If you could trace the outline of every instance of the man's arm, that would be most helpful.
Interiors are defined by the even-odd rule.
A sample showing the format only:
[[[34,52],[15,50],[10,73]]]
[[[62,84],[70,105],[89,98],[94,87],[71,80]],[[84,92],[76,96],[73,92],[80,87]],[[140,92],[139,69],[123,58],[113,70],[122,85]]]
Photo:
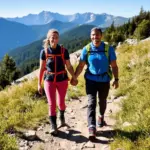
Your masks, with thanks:
[[[116,60],[115,60],[111,62],[112,72],[115,79],[118,79],[118,68]]]
[[[110,63],[112,64],[110,64],[112,68],[112,72],[115,79],[113,83],[113,85],[115,89],[119,87],[119,83],[118,72],[118,68],[116,60],[115,60]]]
[[[86,63],[85,61],[80,61],[76,69],[75,74],[75,75],[76,80],[81,73]]]

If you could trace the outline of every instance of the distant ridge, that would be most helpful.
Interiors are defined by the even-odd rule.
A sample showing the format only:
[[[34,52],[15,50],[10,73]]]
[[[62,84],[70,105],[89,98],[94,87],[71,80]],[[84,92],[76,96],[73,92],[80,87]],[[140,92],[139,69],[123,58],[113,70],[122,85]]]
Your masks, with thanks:
[[[57,13],[55,13],[48,11],[43,11],[38,14],[30,14],[26,16],[22,17],[10,18],[6,18],[6,19],[17,22],[22,23],[28,25],[40,25],[49,23],[54,20],[56,20],[64,22],[71,22],[77,24],[90,24],[102,27],[106,27],[110,26],[113,21],[116,26],[121,25],[128,21],[129,18],[127,18],[119,16],[115,16],[108,14],[104,13],[100,14],[96,14],[91,12],[82,13],[76,13],[72,15],[65,15]]]

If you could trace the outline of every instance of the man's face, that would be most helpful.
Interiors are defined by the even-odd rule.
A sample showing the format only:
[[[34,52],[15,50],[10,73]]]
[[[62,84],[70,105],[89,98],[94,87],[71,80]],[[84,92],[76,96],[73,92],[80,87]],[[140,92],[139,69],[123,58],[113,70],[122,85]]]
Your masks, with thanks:
[[[93,43],[95,46],[99,46],[101,42],[102,35],[101,34],[98,30],[93,30],[91,33],[91,39]]]

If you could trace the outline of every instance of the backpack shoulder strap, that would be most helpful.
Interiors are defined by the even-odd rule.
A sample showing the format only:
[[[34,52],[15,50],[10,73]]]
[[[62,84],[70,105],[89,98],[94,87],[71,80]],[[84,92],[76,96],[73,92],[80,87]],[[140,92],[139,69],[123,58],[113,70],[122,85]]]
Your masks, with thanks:
[[[104,43],[104,46],[105,54],[109,61],[109,44]]]
[[[44,49],[46,60],[47,62],[48,54],[48,48]]]
[[[105,50],[105,54],[110,64],[109,57],[109,49],[110,45],[105,43],[104,44]],[[112,71],[110,67],[110,66],[109,64],[109,68],[107,73],[110,78],[111,81],[112,78]]]
[[[65,47],[64,49],[63,45],[59,46],[61,47],[61,54],[63,61],[64,65],[65,63],[65,57],[64,59]]]
[[[88,58],[90,53],[91,47],[90,43],[85,46],[86,48],[87,54],[87,58]]]
[[[109,46],[110,48],[109,44],[104,43],[104,51],[107,58],[109,61]],[[90,43],[86,45],[87,57],[88,58],[90,54],[91,48],[91,47]]]

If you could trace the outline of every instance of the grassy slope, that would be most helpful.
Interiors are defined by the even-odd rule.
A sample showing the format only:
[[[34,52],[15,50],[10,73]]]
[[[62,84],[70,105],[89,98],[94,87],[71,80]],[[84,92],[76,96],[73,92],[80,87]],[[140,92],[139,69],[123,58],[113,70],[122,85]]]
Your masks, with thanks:
[[[111,144],[113,150],[118,148],[128,150],[146,150],[150,149],[150,140],[149,136],[150,130],[150,43],[149,41],[147,42],[141,43],[136,46],[131,46],[125,45],[119,48],[118,51],[118,61],[120,73],[120,87],[116,95],[120,96],[123,95],[127,95],[127,99],[124,100],[121,105],[122,108],[120,112],[115,116],[117,116],[117,120],[116,129],[118,131],[115,137],[115,141]],[[124,122],[128,122],[132,125],[124,127],[123,124]]]
[[[6,133],[11,133],[24,128],[35,127],[40,121],[40,120],[44,119],[47,112],[47,106],[44,100],[44,96],[42,99],[35,98],[35,94],[37,89],[37,85],[36,80],[34,80],[29,82],[25,82],[22,84],[9,87],[0,93],[0,142],[0,149],[17,149],[17,146],[14,138],[12,138]],[[2,135],[4,134],[5,136]]]
[[[12,86],[7,88],[4,90],[0,92],[0,149],[5,150],[9,150],[9,149],[13,150],[17,150],[18,148],[17,146],[15,137],[11,137],[8,133],[11,133],[25,129],[31,129],[37,126],[41,123],[42,123],[48,119],[48,107],[45,96],[41,97],[36,97],[37,89],[37,79],[35,79],[31,81],[27,81],[21,84]],[[76,98],[82,95],[84,95],[84,83],[83,76],[80,76],[80,81],[77,87],[73,88],[70,84],[67,95],[67,99],[74,98]]]

